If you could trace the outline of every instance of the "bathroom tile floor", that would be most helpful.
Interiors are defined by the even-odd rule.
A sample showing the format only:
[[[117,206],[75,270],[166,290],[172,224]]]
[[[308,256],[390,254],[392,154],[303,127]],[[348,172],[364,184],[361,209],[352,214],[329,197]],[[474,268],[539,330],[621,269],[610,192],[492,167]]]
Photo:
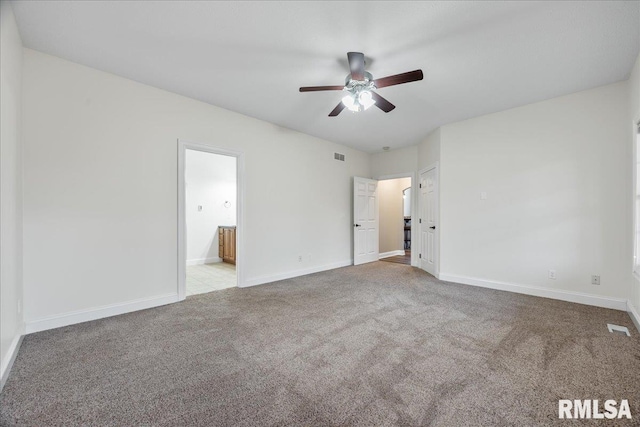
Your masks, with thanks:
[[[189,296],[237,286],[236,270],[235,265],[221,262],[219,263],[203,264],[187,266],[186,295]]]

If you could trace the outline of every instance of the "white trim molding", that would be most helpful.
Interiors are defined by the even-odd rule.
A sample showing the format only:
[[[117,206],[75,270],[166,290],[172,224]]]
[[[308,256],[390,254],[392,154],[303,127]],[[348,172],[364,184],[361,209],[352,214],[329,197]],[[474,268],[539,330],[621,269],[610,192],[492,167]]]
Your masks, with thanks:
[[[34,320],[26,323],[26,332],[27,334],[71,325],[100,319],[141,310],[157,307],[173,303],[179,301],[177,292],[158,296],[138,299],[130,301],[66,313]]]
[[[630,300],[628,301],[627,302],[627,311],[639,333],[640,333],[640,314],[635,308]]]
[[[373,178],[371,178],[379,181],[384,180],[388,180],[406,178],[410,178],[413,180],[415,176],[415,172],[406,172],[404,173],[400,173],[394,174],[384,175],[377,177]]]
[[[392,251],[381,253],[379,255],[379,259],[381,259],[396,256],[404,256],[406,255],[405,250],[394,250],[396,251]]]
[[[10,344],[9,349],[7,353],[7,357],[2,364],[0,372],[0,392],[3,389],[8,379],[15,360],[24,337],[24,335],[18,332]]]
[[[460,276],[444,273],[439,273],[439,280],[450,282],[499,290],[553,299],[582,304],[612,309],[624,311],[627,311],[627,299],[615,298],[589,294],[571,291],[559,290],[519,284],[515,284],[503,282]]]
[[[248,279],[243,283],[238,285],[238,287],[249,287],[259,285],[306,275],[310,274],[353,265],[353,260],[351,259],[345,261],[337,262],[320,266],[312,267],[278,274],[261,276],[252,279]]]

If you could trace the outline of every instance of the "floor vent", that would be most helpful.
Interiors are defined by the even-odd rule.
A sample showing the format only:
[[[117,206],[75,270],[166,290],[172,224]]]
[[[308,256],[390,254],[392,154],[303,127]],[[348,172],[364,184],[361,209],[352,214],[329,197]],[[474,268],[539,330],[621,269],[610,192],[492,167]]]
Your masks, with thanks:
[[[608,329],[610,333],[616,333],[625,335],[629,337],[630,337],[630,333],[627,327],[611,324],[607,324]]]
[[[334,159],[337,160],[341,161],[345,161],[345,156],[346,155],[335,152],[337,153],[334,153]]]

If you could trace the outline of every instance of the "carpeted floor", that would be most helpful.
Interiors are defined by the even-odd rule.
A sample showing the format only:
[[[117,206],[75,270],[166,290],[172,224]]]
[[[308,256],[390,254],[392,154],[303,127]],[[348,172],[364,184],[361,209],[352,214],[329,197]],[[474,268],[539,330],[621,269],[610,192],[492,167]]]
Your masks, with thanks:
[[[185,302],[26,336],[10,377],[0,397],[0,423],[4,426],[63,426],[82,425],[109,426],[317,426],[405,426],[501,426],[576,425],[558,418],[558,399],[629,399],[634,420],[627,422],[605,420],[592,425],[630,425],[640,419],[640,339],[627,313],[438,281],[421,270],[398,264],[378,262],[355,267],[348,267],[247,289],[232,288],[187,298]],[[632,331],[632,338],[607,332],[607,322],[625,325]]]

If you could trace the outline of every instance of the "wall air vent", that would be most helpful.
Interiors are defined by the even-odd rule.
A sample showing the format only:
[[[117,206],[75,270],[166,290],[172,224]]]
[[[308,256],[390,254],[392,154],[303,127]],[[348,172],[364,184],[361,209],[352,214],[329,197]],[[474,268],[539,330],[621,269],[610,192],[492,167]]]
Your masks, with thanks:
[[[343,154],[338,153],[334,153],[334,159],[337,160],[341,161],[345,161],[345,155]]]

